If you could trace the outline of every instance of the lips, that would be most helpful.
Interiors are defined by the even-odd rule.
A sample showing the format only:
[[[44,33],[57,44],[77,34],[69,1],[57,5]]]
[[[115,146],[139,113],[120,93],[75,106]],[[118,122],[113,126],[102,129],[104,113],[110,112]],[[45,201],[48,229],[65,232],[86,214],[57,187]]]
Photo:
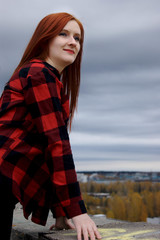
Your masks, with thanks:
[[[76,53],[72,50],[70,49],[64,49],[64,51],[68,52],[68,53],[72,54]]]

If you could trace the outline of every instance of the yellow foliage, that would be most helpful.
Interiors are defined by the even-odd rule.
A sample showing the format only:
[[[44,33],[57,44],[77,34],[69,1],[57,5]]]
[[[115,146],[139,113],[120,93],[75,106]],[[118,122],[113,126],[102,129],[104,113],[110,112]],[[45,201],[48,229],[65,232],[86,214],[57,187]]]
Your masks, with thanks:
[[[113,218],[114,219],[115,218],[114,214],[112,210],[108,210],[110,211],[107,211],[107,218]]]
[[[160,183],[146,182],[133,182],[130,181],[126,182],[112,182],[109,184],[99,184],[95,182],[81,183],[81,190],[83,194],[83,198],[86,204],[87,208],[89,214],[98,214],[102,213],[107,215],[108,218],[112,218],[130,221],[146,221],[147,217],[160,217]],[[87,193],[109,193],[111,198],[106,199],[105,197],[101,198],[91,196]]]

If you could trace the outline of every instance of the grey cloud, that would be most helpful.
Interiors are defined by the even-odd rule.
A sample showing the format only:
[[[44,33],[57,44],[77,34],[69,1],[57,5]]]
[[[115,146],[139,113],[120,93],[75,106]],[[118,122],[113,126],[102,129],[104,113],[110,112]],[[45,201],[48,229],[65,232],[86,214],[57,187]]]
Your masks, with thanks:
[[[159,45],[160,39],[160,0],[136,0],[132,1],[124,0],[117,0],[113,1],[107,0],[87,0],[87,8],[80,2],[72,0],[61,0],[53,4],[53,0],[48,0],[45,2],[28,0],[27,2],[6,0],[2,5],[0,17],[0,30],[1,34],[0,45],[0,73],[1,77],[0,88],[1,92],[5,83],[8,80],[18,63],[29,40],[38,22],[46,15],[52,12],[61,11],[67,11],[73,13],[83,22],[85,30],[85,38],[84,53],[82,65],[82,79],[79,100],[78,113],[74,121],[73,132],[82,132],[94,134],[104,134],[116,137],[143,138],[152,141],[152,139],[160,137],[160,71],[159,67],[160,63],[160,49]],[[83,162],[86,157],[90,162],[98,157],[109,164],[112,160],[120,162],[121,160],[137,162],[141,159],[148,161],[157,161],[160,153],[158,147],[152,143],[151,146],[134,144],[129,146],[125,144],[112,145],[105,147],[87,145],[87,147],[81,146],[75,146],[73,142],[73,147],[77,161]]]
[[[158,67],[160,62],[160,49],[159,45],[160,39],[160,27],[157,28],[145,31],[127,34],[110,39],[105,38],[105,39],[97,41],[92,40],[92,43],[89,39],[85,47],[86,53],[84,56],[83,68],[84,72],[89,72],[91,71],[96,72],[100,72],[105,70],[110,71],[124,70],[130,68],[138,68],[136,69],[147,67],[145,68],[152,67]]]
[[[159,136],[160,130],[160,125],[159,121],[160,115],[160,97],[159,93],[160,87],[160,71],[152,69],[152,71],[148,70],[137,71],[115,72],[107,74],[107,72],[102,74],[84,74],[83,88],[80,95],[79,102],[79,112],[77,121],[75,121],[75,127],[78,131],[106,133],[106,135],[110,133],[122,136],[152,137]]]

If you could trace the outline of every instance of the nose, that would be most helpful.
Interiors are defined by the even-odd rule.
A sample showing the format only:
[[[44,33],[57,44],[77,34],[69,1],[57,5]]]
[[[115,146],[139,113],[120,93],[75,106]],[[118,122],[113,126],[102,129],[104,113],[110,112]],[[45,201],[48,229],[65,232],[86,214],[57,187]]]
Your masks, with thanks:
[[[77,44],[77,43],[74,37],[71,36],[69,40],[69,45],[74,46],[78,45]]]

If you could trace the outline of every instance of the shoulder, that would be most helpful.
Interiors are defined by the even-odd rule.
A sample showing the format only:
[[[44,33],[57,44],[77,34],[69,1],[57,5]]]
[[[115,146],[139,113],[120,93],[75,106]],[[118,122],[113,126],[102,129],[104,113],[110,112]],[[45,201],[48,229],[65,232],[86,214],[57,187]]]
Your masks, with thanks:
[[[33,76],[42,72],[43,72],[44,69],[46,69],[45,65],[42,60],[34,59],[25,64],[20,68],[18,72],[19,72],[19,77],[22,78],[26,78],[30,76]]]
[[[37,59],[34,59],[24,65],[23,66],[18,72],[20,80],[23,82],[28,81],[28,79],[31,79],[33,81],[37,81],[42,83],[45,82],[49,83],[50,82],[54,82],[60,86],[58,87],[62,87],[62,83],[60,81],[60,75],[57,74],[56,70],[54,71],[47,66],[47,64],[41,60]]]

